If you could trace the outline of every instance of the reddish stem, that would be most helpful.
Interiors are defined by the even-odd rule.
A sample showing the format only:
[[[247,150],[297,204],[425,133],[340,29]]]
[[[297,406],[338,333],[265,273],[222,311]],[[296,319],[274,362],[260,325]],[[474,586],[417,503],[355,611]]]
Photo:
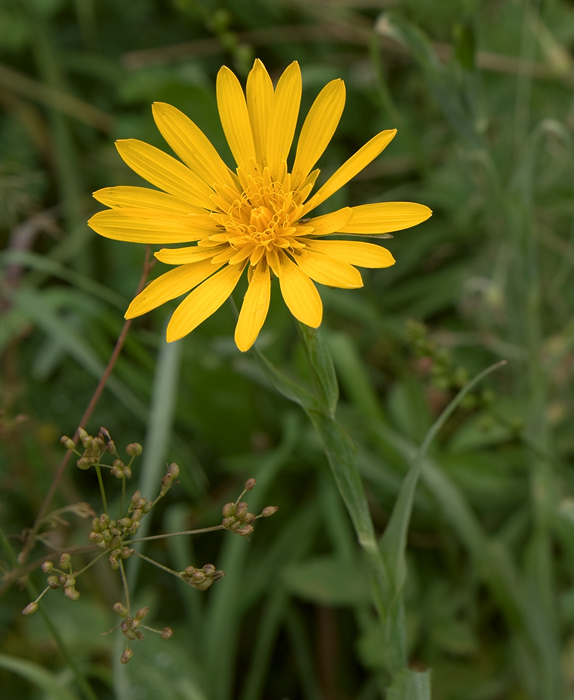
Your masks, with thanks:
[[[61,462],[37,515],[32,529],[28,531],[25,543],[18,557],[19,564],[25,563],[38,531],[68,464],[72,454],[72,450],[67,450]],[[76,443],[78,439],[78,431],[88,423],[118,358],[121,351],[133,319],[127,319],[124,324],[116,343],[107,366],[81,419],[72,439]],[[155,261],[150,261],[150,249],[147,245],[142,275],[137,288],[136,295],[142,291],[150,271]]]

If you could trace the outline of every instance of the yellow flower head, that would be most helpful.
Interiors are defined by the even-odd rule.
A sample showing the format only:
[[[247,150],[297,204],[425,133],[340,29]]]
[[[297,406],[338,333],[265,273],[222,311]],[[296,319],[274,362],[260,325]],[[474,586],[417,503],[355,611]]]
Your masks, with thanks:
[[[181,248],[164,248],[154,254],[156,258],[175,267],[149,284],[130,304],[125,318],[133,318],[190,291],[174,312],[167,329],[167,341],[181,339],[217,310],[232,293],[246,267],[249,282],[234,334],[237,347],[244,352],[255,342],[269,309],[272,274],[278,278],[281,294],[291,313],[304,324],[318,328],[322,318],[322,303],[314,282],[334,287],[361,288],[363,279],[354,265],[373,268],[390,266],[395,262],[389,251],[373,243],[326,239],[331,234],[381,234],[414,226],[431,216],[429,208],[415,203],[388,202],[343,208],[326,215],[307,218],[310,213],[378,156],[392,139],[397,130],[381,131],[352,156],[311,196],[319,171],[313,168],[333,136],[344,107],[345,89],[342,80],[333,80],[320,91],[302,126],[291,171],[287,164],[298,117],[302,87],[299,63],[291,63],[274,86],[261,60],[256,60],[247,80],[245,95],[236,76],[225,66],[217,76],[217,100],[221,123],[238,168],[232,172],[200,129],[176,108],[164,103],[153,104],[153,115],[160,132],[181,161],[141,141],[130,139],[117,141],[118,153],[133,170],[160,190],[123,186],[101,189],[93,197],[110,208],[93,216],[88,223],[99,234],[112,239],[151,244],[191,244]]]

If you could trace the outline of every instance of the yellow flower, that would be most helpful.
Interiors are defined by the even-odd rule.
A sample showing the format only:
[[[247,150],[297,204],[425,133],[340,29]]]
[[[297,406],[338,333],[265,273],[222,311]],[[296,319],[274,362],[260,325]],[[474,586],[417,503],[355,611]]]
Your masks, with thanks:
[[[157,127],[180,161],[141,141],[129,139],[116,142],[120,155],[130,168],[160,190],[125,186],[106,188],[93,193],[96,199],[111,208],[93,215],[88,224],[100,235],[118,240],[150,244],[193,244],[180,248],[164,248],[154,254],[161,262],[177,266],[150,283],[130,304],[125,318],[137,317],[179,296],[190,292],[175,310],[167,328],[167,341],[183,338],[218,309],[231,294],[247,267],[248,285],[234,335],[239,350],[247,351],[256,339],[268,313],[272,275],[278,278],[282,297],[293,316],[313,328],[321,325],[322,303],[314,282],[334,287],[361,288],[363,279],[354,265],[369,268],[388,267],[395,262],[389,250],[368,242],[325,239],[331,234],[381,234],[413,226],[427,219],[432,212],[420,203],[388,202],[343,208],[329,214],[308,218],[308,214],[344,185],[381,153],[397,132],[389,129],[376,135],[334,173],[311,197],[320,170],[312,170],[333,136],[344,107],[345,89],[343,81],[334,79],[321,90],[303,124],[290,173],[287,164],[298,117],[302,87],[299,63],[293,62],[281,76],[275,88],[261,60],[256,60],[247,80],[245,95],[236,76],[225,66],[217,76],[217,104],[224,132],[238,167],[232,172],[200,129],[179,110],[165,103],[154,103],[153,114]]]

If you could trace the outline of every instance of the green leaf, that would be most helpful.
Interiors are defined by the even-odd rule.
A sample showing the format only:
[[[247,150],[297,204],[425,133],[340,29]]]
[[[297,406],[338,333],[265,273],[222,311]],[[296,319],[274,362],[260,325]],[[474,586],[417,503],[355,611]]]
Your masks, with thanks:
[[[59,680],[55,674],[47,671],[39,665],[27,660],[21,659],[6,655],[0,654],[0,667],[18,675],[25,679],[46,693],[47,700],[78,700],[78,696],[73,693]]]
[[[281,574],[282,579],[288,590],[306,600],[329,606],[339,605],[352,606],[369,603],[370,592],[365,562],[360,560],[353,561],[337,556],[316,557],[292,564],[284,568]]]
[[[339,388],[331,354],[322,333],[318,330],[299,322],[298,326],[309,361],[313,381],[314,385],[328,414],[333,415],[336,408],[339,396]]]
[[[405,554],[407,533],[411,515],[415,492],[427,452],[431,443],[447,420],[459,405],[462,400],[475,385],[495,370],[507,363],[503,361],[491,366],[479,374],[464,387],[454,398],[443,411],[428,432],[412,462],[409,472],[404,480],[388,524],[380,543],[381,551],[387,564],[388,570],[392,572],[393,582],[395,593],[399,594],[403,587],[406,579],[406,569]]]
[[[319,408],[317,399],[306,389],[288,378],[279,371],[257,348],[252,348],[255,354],[262,370],[274,388],[286,398],[307,410],[315,410]]]
[[[431,700],[431,671],[417,672],[410,669],[404,669],[394,676],[393,681],[386,694],[386,700]]]

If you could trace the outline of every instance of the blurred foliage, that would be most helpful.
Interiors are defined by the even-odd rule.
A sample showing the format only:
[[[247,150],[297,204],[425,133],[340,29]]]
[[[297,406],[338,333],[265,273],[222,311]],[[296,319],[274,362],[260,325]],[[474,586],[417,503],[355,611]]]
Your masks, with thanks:
[[[213,80],[224,63],[244,78],[257,55],[275,77],[295,58],[301,65],[304,83],[302,115],[325,82],[340,76],[347,86],[347,109],[321,164],[323,178],[382,128],[398,127],[398,135],[381,157],[334,197],[333,206],[388,200],[420,201],[435,210],[431,220],[386,242],[398,262],[390,270],[366,270],[364,290],[321,290],[326,306],[325,328],[343,390],[338,414],[357,446],[376,526],[383,533],[410,459],[432,423],[465,380],[500,358],[510,363],[465,401],[440,434],[425,462],[408,539],[407,619],[411,668],[433,668],[433,697],[439,700],[551,700],[571,697],[574,684],[574,527],[573,502],[574,242],[573,76],[574,8],[565,0],[461,0],[439,3],[429,0],[137,0],[1,0],[0,5],[0,313],[0,453],[1,521],[16,551],[20,532],[31,525],[63,454],[57,438],[73,433],[112,351],[141,274],[144,248],[97,238],[84,222],[97,208],[89,192],[114,184],[141,184],[115,153],[114,138],[136,137],[164,148],[149,109],[155,100],[170,102],[190,116],[231,163],[217,115]],[[253,508],[272,502],[281,508],[275,517],[259,524],[250,542],[226,534],[162,541],[148,546],[175,569],[212,562],[227,575],[205,594],[185,587],[146,567],[138,571],[137,598],[176,633],[169,642],[145,639],[128,666],[119,668],[113,636],[99,636],[115,623],[110,607],[120,594],[102,566],[74,604],[48,594],[43,605],[99,697],[243,700],[272,697],[368,700],[377,696],[381,643],[365,591],[365,573],[348,519],[329,475],[318,438],[296,409],[271,389],[251,354],[241,356],[232,342],[233,312],[225,306],[172,351],[164,347],[165,307],[136,321],[88,429],[105,426],[125,443],[140,441],[151,456],[133,488],[149,483],[172,460],[181,465],[181,481],[154,515],[154,533],[217,524],[222,504],[233,499],[247,477],[257,477]],[[19,615],[30,596],[14,585],[4,592],[0,612],[0,685],[4,698],[53,698],[55,681],[78,698],[68,670],[40,618]],[[294,325],[276,291],[259,347],[293,377],[306,372]],[[89,500],[97,504],[97,485],[91,475],[70,469],[55,506]],[[52,535],[62,545],[81,543],[88,527],[71,516]]]

